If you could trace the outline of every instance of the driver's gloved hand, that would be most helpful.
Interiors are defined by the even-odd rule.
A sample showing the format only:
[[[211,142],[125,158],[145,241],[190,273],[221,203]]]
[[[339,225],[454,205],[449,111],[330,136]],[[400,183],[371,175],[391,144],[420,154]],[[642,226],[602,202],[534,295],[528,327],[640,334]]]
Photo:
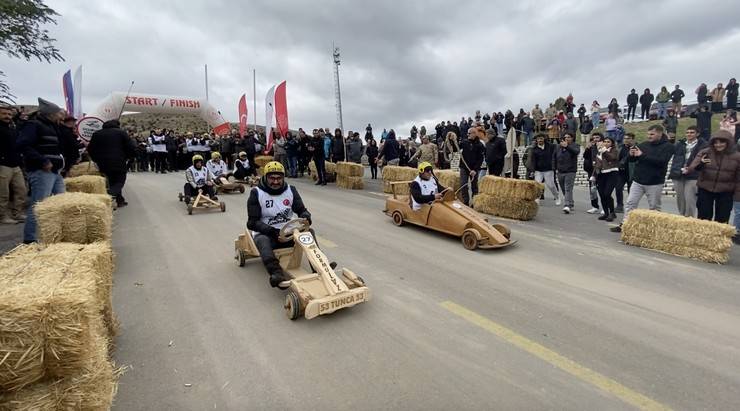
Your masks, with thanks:
[[[306,211],[305,211],[298,217],[306,219],[308,221],[309,225],[312,225],[311,215],[310,212]]]

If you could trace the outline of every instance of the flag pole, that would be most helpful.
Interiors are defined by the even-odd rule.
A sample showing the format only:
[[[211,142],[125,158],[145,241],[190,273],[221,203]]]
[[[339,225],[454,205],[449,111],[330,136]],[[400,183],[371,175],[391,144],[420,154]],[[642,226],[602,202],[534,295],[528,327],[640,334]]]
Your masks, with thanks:
[[[253,69],[253,93],[254,97],[253,102],[253,111],[255,119],[254,129],[255,133],[257,133],[257,129],[256,104],[256,69]]]
[[[126,101],[127,101],[132,88],[134,84],[134,81],[132,80],[123,103],[117,119],[120,120],[121,117],[125,107]]]
[[[206,99],[208,102],[209,98],[208,81],[208,73],[207,64],[205,64],[205,89]]]

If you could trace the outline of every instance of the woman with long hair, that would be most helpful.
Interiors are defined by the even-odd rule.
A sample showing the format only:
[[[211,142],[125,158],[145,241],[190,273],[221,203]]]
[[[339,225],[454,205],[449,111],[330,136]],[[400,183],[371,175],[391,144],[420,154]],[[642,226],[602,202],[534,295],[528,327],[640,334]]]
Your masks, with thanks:
[[[591,107],[591,120],[593,125],[593,129],[595,129],[599,127],[600,119],[600,106],[597,100],[594,100]]]
[[[366,153],[371,173],[371,179],[377,179],[377,175],[378,167],[377,163],[378,153],[379,152],[377,144],[375,140],[371,135],[368,141],[368,145],[366,149]]]
[[[603,208],[604,214],[597,219],[610,222],[616,219],[614,200],[612,194],[619,182],[619,151],[616,146],[615,140],[611,137],[605,137],[598,146],[596,163],[594,168],[595,180]]]

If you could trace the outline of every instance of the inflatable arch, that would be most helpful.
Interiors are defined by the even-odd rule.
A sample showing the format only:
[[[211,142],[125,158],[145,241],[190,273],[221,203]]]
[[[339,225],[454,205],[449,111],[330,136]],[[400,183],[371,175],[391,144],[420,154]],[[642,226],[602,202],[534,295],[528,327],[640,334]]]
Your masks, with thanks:
[[[117,119],[122,111],[148,113],[181,114],[199,115],[218,135],[229,131],[230,126],[218,111],[205,99],[186,97],[180,97],[135,93],[127,94],[123,92],[113,92],[102,101],[94,112],[86,114],[90,117],[101,120],[103,122],[113,119]]]

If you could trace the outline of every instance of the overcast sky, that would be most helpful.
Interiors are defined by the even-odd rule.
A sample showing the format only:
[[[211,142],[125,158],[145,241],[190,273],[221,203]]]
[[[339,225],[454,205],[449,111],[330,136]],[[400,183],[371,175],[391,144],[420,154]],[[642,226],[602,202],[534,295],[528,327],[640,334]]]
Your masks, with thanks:
[[[712,87],[740,74],[740,30],[737,5],[734,1],[688,0],[662,1],[437,1],[429,0],[319,1],[257,0],[159,1],[141,0],[109,1],[46,0],[47,4],[61,14],[57,26],[48,27],[66,61],[50,64],[0,58],[0,63],[19,103],[34,103],[39,95],[63,105],[60,76],[68,69],[83,65],[83,110],[89,112],[111,91],[125,91],[133,79],[136,92],[200,97],[205,95],[203,65],[208,63],[210,100],[229,121],[237,121],[237,101],[243,92],[248,94],[249,122],[253,122],[252,68],[257,72],[257,123],[264,124],[264,96],[269,87],[286,79],[290,128],[336,127],[335,113],[331,45],[334,40],[343,53],[340,71],[345,129],[363,130],[369,121],[378,132],[387,126],[406,136],[412,123],[432,128],[439,120],[456,120],[480,110],[530,109],[536,103],[543,105],[571,91],[577,104],[597,99],[604,105],[614,96],[623,104],[629,89],[681,85],[689,97],[701,81]]]

